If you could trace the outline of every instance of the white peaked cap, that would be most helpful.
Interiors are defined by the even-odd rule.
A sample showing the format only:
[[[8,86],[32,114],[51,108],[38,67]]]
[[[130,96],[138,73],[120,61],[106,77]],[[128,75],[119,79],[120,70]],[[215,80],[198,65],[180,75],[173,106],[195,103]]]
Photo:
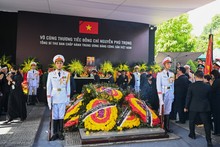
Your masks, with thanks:
[[[36,66],[37,65],[36,62],[31,62],[30,64],[31,66],[34,65]]]
[[[133,69],[138,68],[140,67],[137,65],[133,67],[135,68]]]
[[[53,60],[54,64],[56,61],[60,61],[65,62],[64,56],[59,54],[55,56],[54,56]]]
[[[216,65],[220,67],[220,61],[218,61],[214,63],[216,64]]]
[[[172,62],[171,58],[169,57],[168,57],[164,58],[164,60],[162,62],[162,64],[164,64],[168,62]]]

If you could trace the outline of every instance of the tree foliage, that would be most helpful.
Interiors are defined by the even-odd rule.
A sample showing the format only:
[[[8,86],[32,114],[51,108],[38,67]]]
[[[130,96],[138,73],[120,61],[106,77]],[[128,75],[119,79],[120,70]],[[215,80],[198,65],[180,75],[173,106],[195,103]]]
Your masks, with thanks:
[[[208,23],[204,28],[202,33],[197,39],[196,47],[197,49],[195,50],[200,51],[206,51],[208,47],[208,42],[209,34],[212,33],[214,37],[212,38],[214,39],[213,42],[213,47],[216,48],[220,48],[220,14],[216,14],[212,19],[211,23]]]
[[[191,35],[191,32],[193,28],[191,23],[189,23],[187,14],[184,14],[180,16],[169,20],[159,25],[156,32],[155,43],[155,45],[156,53],[160,51],[163,52],[183,52],[194,51],[195,49],[195,42],[196,44],[195,37],[194,39]]]
[[[197,68],[197,63],[192,61],[193,60],[189,60],[186,64],[190,66],[191,70],[194,72],[196,72]]]

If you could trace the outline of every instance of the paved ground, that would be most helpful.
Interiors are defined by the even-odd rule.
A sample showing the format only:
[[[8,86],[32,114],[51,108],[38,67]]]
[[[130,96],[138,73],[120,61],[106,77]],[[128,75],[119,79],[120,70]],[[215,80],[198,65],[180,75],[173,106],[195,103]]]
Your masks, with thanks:
[[[6,119],[6,117],[5,115],[0,118],[0,146],[10,147],[21,146],[32,146],[32,145],[34,142],[35,137],[40,126],[41,120],[42,117],[45,111],[45,106],[39,105],[37,106],[28,106],[27,109],[28,116],[26,120],[23,122],[22,122],[18,119],[19,120],[14,120],[11,124],[5,125],[3,125],[3,123]]]
[[[28,119],[23,122],[19,122],[19,120],[15,121],[9,125],[2,125],[3,121],[5,120],[5,116],[0,118],[0,147],[5,147],[3,146],[10,147],[18,146],[27,147],[31,146],[38,147],[52,147],[75,146],[82,146],[81,144],[80,137],[78,132],[70,132],[65,134],[66,137],[64,141],[50,141],[52,142],[47,141],[47,137],[48,133],[47,132],[49,124],[49,110],[45,106],[41,105],[35,106],[28,106]],[[188,125],[187,123],[183,125],[178,125],[173,122],[171,126],[174,131],[174,134],[170,134],[170,139],[152,140],[147,140],[135,142],[111,143],[107,144],[91,145],[89,146],[97,146],[120,147],[128,147],[132,146],[139,147],[170,147],[206,147],[206,141],[205,141],[203,128],[196,128],[197,134],[197,139],[193,140],[188,137]],[[220,147],[220,137],[212,136],[213,140],[214,147]]]

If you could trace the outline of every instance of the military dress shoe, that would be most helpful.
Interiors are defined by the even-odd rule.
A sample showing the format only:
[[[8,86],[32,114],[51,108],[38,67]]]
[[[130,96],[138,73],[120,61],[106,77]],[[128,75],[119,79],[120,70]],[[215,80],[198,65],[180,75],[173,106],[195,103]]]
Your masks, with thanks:
[[[14,119],[10,119],[6,121],[2,124],[10,124],[13,120]]]
[[[213,147],[213,145],[211,141],[207,143],[207,147]]]
[[[173,130],[171,129],[165,129],[165,132],[169,133],[173,133]]]
[[[220,133],[212,133],[212,135],[219,136],[220,136]]]
[[[196,136],[192,134],[189,134],[188,137],[190,137],[192,139],[196,139]]]
[[[50,139],[50,141],[53,141],[58,139],[59,138],[58,134],[54,134]]]
[[[64,136],[61,132],[58,136],[58,137],[60,140],[64,140]]]
[[[185,122],[181,121],[176,121],[175,123],[181,124],[185,124]]]

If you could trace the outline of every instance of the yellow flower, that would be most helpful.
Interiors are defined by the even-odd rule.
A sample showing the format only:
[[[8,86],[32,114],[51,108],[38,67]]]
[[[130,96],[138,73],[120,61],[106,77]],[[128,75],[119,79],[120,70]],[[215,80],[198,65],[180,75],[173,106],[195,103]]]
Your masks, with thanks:
[[[118,111],[116,106],[113,106],[109,108],[104,108],[103,118],[99,118],[98,112],[94,113],[92,118],[92,116],[91,115],[86,118],[84,122],[84,127],[89,130],[94,131],[108,131],[112,129],[115,126],[118,115],[117,116]],[[88,111],[93,108],[93,104],[98,102],[96,101],[98,100],[99,102],[104,104],[108,102],[105,100],[100,100],[96,98],[96,99],[91,100],[87,105],[86,107],[87,111]],[[107,109],[109,109],[111,110],[111,114],[107,113]],[[108,117],[107,116],[107,115],[110,115],[108,119],[103,119]],[[95,119],[93,118],[94,117],[95,117]],[[100,121],[97,121],[98,120]]]
[[[119,127],[118,125],[117,130],[122,131],[122,127]]]
[[[91,90],[92,89],[87,89],[89,88],[86,89],[89,94]]]
[[[89,135],[91,133],[88,131],[86,131],[86,135]]]
[[[71,106],[70,107],[65,114],[64,119],[64,120],[68,120],[72,114],[73,116],[75,114],[79,111],[81,104],[82,106],[82,101],[77,102],[79,103],[75,103]]]

